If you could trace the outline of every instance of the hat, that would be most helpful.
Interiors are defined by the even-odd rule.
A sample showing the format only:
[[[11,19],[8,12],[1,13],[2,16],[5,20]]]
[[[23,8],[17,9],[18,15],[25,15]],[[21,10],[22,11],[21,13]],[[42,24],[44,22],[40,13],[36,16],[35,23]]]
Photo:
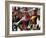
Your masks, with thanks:
[[[17,11],[17,8],[15,7],[14,6],[13,11]]]
[[[31,10],[37,11],[38,9],[39,8],[34,8]]]

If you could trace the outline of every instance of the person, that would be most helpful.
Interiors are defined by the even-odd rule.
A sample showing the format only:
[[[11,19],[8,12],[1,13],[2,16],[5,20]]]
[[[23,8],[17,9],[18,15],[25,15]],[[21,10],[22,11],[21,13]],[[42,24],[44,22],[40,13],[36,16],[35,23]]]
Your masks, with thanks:
[[[17,10],[15,6],[12,13],[12,24],[13,24],[12,27],[12,28],[17,30],[15,31],[19,30],[17,29],[18,27],[18,23],[17,25],[13,23],[15,23],[16,23],[21,19],[20,16],[17,15],[21,12],[18,11],[20,10],[19,6]],[[16,28],[14,28],[14,27],[15,27]]]
[[[18,21],[16,21],[17,18],[16,17],[18,13],[16,9],[16,7],[14,7],[12,13],[12,31],[17,31],[17,26],[13,23]]]
[[[24,9],[24,12],[22,12],[22,16],[26,18],[22,20],[22,29],[24,30],[28,30],[27,26],[28,28],[29,19],[29,15],[27,11],[28,11],[28,8],[26,6]]]
[[[32,29],[36,29],[35,26],[36,28],[37,20],[37,14],[38,8],[33,8],[32,10],[32,14],[30,18],[31,23],[31,27]]]

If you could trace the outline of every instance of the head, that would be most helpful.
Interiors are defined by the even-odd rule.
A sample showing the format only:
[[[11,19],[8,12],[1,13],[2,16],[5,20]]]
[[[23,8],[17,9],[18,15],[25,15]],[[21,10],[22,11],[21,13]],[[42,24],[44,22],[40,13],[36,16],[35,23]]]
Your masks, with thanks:
[[[23,9],[26,11],[28,11],[28,8],[26,7]]]
[[[19,13],[18,12],[16,8],[15,6],[13,9],[12,15],[13,13],[13,16],[15,16]]]
[[[32,13],[32,15],[37,15],[38,8],[33,8]]]

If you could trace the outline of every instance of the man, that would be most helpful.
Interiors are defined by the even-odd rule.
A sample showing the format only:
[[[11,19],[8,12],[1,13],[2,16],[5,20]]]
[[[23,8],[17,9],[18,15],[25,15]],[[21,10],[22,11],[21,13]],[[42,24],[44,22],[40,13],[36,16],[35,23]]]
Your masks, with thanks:
[[[16,32],[18,29],[17,30],[18,24],[13,24],[16,23],[20,20],[20,19],[19,15],[18,17],[20,8],[18,7],[18,9],[16,9],[17,7],[14,7],[12,14],[12,25],[13,23],[12,27],[13,31],[15,29]]]
[[[38,8],[33,8],[32,10],[32,14],[30,18],[31,23],[31,27],[32,29],[36,29],[35,26],[36,28],[37,20],[37,14]]]

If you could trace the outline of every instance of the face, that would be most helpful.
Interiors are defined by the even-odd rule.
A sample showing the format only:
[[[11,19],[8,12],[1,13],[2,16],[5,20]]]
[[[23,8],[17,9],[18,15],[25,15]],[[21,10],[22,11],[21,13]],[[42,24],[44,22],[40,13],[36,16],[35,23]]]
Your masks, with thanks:
[[[26,14],[23,12],[22,15],[23,16]]]
[[[14,15],[14,16],[18,14],[18,12],[16,10],[13,15]]]
[[[32,15],[36,14],[35,13],[33,9],[32,11]]]
[[[37,11],[32,10],[32,15],[37,15]]]

